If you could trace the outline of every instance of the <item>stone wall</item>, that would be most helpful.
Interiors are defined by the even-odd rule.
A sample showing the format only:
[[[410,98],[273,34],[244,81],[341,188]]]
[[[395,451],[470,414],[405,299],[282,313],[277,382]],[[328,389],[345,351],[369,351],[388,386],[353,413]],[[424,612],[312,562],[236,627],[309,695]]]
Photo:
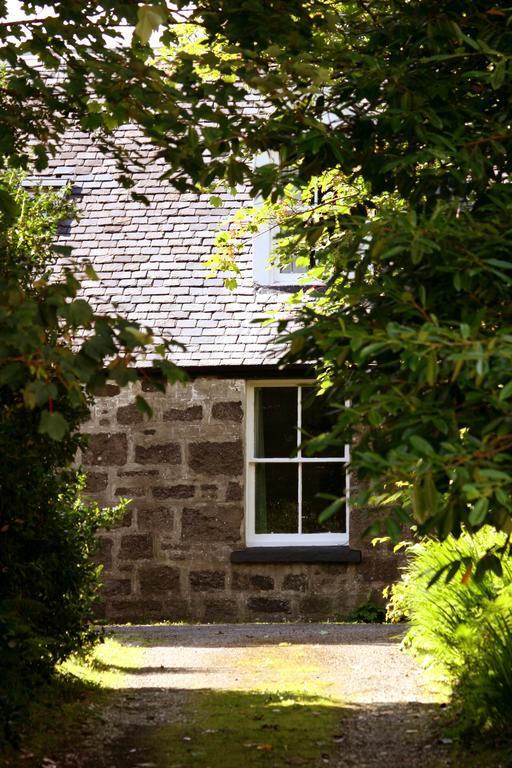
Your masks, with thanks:
[[[150,389],[144,393],[155,411],[151,421],[139,414],[133,403],[134,391],[122,391],[109,384],[97,398],[86,430],[91,436],[81,459],[88,476],[88,493],[101,504],[114,504],[120,496],[133,499],[120,526],[99,536],[98,561],[103,564],[103,599],[99,615],[113,622],[150,620],[233,621],[323,619],[350,611],[371,598],[378,599],[383,587],[396,578],[397,560],[388,549],[363,546],[359,536],[368,523],[364,516],[351,515],[351,546],[364,550],[361,564],[230,564],[230,552],[244,546],[244,423],[245,381],[200,377],[186,385],[174,385],[164,394]]]

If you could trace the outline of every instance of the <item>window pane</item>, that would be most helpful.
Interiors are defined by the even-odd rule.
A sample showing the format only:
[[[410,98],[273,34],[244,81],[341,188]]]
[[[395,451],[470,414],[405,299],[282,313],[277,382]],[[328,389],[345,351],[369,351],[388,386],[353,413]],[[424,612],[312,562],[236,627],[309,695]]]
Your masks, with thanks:
[[[332,502],[327,499],[317,497],[318,493],[334,495],[338,497],[345,495],[345,465],[330,463],[331,464],[302,464],[302,533],[341,532],[346,532],[345,505],[342,506],[339,511],[320,526],[317,516]]]
[[[330,413],[323,399],[315,396],[315,389],[312,387],[302,387],[302,410],[301,441],[307,441],[307,439],[330,431],[336,422],[336,418],[335,414]],[[344,443],[337,446],[331,446],[325,450],[312,453],[303,453],[303,455],[315,457],[344,457]]]
[[[291,464],[256,464],[256,533],[298,533],[298,466]]]
[[[304,266],[298,266],[296,258],[294,260],[282,268],[281,267],[279,271],[284,274],[304,274],[308,271],[308,267]]]
[[[255,390],[255,456],[269,458],[287,458],[296,454],[297,446],[297,404],[298,392],[297,387],[262,387]]]

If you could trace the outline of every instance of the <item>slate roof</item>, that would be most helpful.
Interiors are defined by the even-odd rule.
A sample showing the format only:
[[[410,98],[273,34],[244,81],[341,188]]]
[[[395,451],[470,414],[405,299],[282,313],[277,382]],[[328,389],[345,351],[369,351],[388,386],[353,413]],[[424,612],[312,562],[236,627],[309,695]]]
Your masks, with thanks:
[[[227,216],[250,199],[244,191],[235,197],[222,193],[223,207],[216,209],[209,204],[209,195],[180,194],[170,185],[158,179],[164,167],[157,161],[150,161],[150,146],[142,147],[142,155],[146,151],[147,166],[135,173],[136,190],[145,194],[151,203],[148,207],[131,199],[130,194],[117,183],[114,160],[103,155],[86,134],[73,130],[65,139],[58,155],[44,173],[45,179],[70,180],[79,207],[79,220],[61,229],[58,243],[72,245],[75,258],[90,260],[102,283],[85,281],[84,292],[99,310],[118,311],[185,345],[185,351],[176,350],[172,357],[178,364],[187,366],[238,365],[272,365],[279,359],[280,351],[275,342],[275,326],[255,324],[270,311],[281,307],[287,291],[255,286],[252,274],[252,252],[249,246],[240,259],[241,274],[234,292],[225,288],[222,279],[209,277],[205,262],[212,254],[216,229]],[[135,149],[137,136],[132,127],[119,131],[119,140]]]

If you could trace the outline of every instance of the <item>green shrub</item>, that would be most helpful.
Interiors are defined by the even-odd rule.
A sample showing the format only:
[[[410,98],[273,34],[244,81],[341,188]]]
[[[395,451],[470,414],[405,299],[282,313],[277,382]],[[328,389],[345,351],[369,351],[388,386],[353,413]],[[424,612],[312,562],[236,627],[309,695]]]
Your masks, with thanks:
[[[410,546],[408,552],[409,557],[401,587],[404,610],[409,614],[412,626],[407,636],[413,649],[429,663],[439,668],[452,684],[455,697],[461,705],[467,724],[511,730],[512,716],[512,561],[510,557],[501,559],[501,567],[491,571],[481,572],[478,579],[470,576],[470,571],[459,570],[449,581],[446,577],[451,562],[463,560],[469,564],[476,564],[485,552],[504,543],[505,535],[487,527],[475,534],[464,533],[457,539],[450,536],[443,542],[432,540]],[[432,582],[443,568],[443,575]]]
[[[112,524],[123,509],[101,510],[95,505],[82,502],[83,477],[72,467],[80,442],[79,427],[87,417],[91,397],[83,383],[66,375],[73,363],[72,337],[56,314],[59,285],[52,283],[52,304],[39,301],[40,280],[43,269],[53,257],[52,244],[59,220],[70,215],[71,207],[65,196],[41,191],[31,194],[22,189],[17,174],[0,174],[1,184],[9,188],[18,203],[17,219],[10,229],[0,228],[0,282],[11,287],[0,298],[0,561],[0,746],[3,735],[12,741],[17,733],[17,720],[22,718],[28,701],[33,697],[37,686],[50,678],[56,665],[72,653],[86,649],[97,637],[90,624],[100,568],[90,559],[95,547],[95,531]],[[41,413],[54,423],[57,413],[66,430],[42,430]],[[65,293],[61,301],[69,308]],[[89,368],[100,365],[91,361]]]
[[[80,498],[84,478],[72,469],[57,469],[69,466],[80,440],[76,435],[59,442],[37,432],[33,425],[33,416],[22,408],[10,413],[0,388],[0,405],[4,417],[0,421],[0,453],[2,457],[0,468],[0,518],[3,522],[0,537],[0,561],[2,565],[0,584],[0,713],[8,739],[16,733],[16,720],[22,718],[25,707],[35,687],[49,679],[56,665],[74,652],[90,647],[96,636],[91,619],[98,586],[99,567],[91,559],[95,549],[95,533],[99,527],[109,527],[123,510],[101,510],[94,504],[83,503]]]
[[[395,624],[410,621],[407,605],[407,590],[406,575],[404,574],[401,581],[397,582],[386,587],[383,591],[383,595],[386,600],[385,615],[385,622]]]
[[[381,606],[377,605],[373,600],[370,599],[356,608],[348,614],[338,616],[338,621],[349,623],[383,623],[385,616],[385,609]]]

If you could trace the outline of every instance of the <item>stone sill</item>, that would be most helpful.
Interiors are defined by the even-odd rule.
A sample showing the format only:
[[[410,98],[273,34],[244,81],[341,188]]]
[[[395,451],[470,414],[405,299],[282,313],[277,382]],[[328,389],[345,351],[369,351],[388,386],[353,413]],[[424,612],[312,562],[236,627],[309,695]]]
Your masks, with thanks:
[[[344,563],[359,564],[362,558],[360,550],[352,549],[348,546],[304,546],[270,547],[251,547],[241,550],[232,551],[230,558],[231,562],[239,564],[248,563],[266,563],[270,564],[279,563]]]

